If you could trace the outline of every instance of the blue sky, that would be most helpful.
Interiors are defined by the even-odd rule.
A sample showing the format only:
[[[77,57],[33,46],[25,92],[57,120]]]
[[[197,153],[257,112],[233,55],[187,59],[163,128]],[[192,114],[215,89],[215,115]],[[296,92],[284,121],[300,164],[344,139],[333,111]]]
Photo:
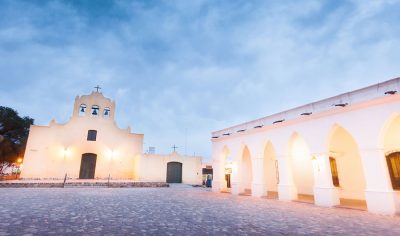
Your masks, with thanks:
[[[180,147],[179,152],[185,153],[185,132],[187,139],[186,154],[196,153],[210,159],[211,151],[210,132],[334,95],[400,76],[400,1],[356,1],[195,1],[36,1],[0,0],[0,105],[14,107],[22,115],[29,115],[35,119],[36,124],[48,124],[53,117],[59,122],[66,122],[70,117],[75,96],[90,93],[98,83],[105,96],[115,99],[117,103],[117,121],[121,129],[131,125],[133,132],[145,133],[145,147],[156,146],[158,153],[169,153],[173,144]]]

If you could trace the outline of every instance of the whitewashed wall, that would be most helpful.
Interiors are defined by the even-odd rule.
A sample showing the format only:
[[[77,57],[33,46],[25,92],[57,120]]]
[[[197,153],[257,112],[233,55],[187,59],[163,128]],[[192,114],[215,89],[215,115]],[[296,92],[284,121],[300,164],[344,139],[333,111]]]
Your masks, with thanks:
[[[165,182],[167,174],[167,164],[170,162],[178,162],[182,163],[182,182],[185,184],[202,184],[202,157],[197,157],[180,155],[174,151],[172,154],[166,155],[144,154],[140,161],[140,181],[146,181]]]

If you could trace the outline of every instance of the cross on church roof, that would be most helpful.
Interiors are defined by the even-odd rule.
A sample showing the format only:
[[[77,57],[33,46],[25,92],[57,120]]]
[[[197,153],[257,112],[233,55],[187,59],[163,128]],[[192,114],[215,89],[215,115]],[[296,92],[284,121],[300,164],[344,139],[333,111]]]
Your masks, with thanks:
[[[174,146],[170,148],[173,148],[175,153],[176,151],[177,147],[178,148],[174,143]]]
[[[100,88],[101,89],[102,88],[98,85],[95,87],[94,87],[97,91],[98,93]]]

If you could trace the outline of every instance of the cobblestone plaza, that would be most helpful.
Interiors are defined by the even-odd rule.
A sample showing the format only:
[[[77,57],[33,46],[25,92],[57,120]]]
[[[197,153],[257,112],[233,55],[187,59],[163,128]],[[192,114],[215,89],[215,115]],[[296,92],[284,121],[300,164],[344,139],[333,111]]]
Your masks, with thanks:
[[[400,218],[372,214],[364,211],[334,208],[324,208],[305,203],[289,202],[219,193],[213,193],[208,190],[181,185],[168,188],[86,188],[0,189],[2,200],[0,207],[1,218],[0,225],[0,235],[400,235]]]

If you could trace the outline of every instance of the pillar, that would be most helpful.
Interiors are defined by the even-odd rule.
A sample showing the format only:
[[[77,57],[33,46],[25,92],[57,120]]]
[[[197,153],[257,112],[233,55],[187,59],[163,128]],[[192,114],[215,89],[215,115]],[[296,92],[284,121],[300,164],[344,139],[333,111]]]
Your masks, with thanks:
[[[253,173],[252,188],[252,196],[257,197],[261,197],[266,195],[266,185],[264,182],[264,177],[263,175],[264,171],[263,169],[264,165],[264,160],[262,156],[258,155],[253,159],[252,164]]]
[[[337,188],[333,184],[331,170],[330,166],[329,155],[324,153],[325,154],[314,154],[312,158],[314,174],[314,196],[315,204],[321,206],[325,206],[329,207],[341,204],[340,203],[339,192]]]
[[[215,192],[220,192],[224,190],[224,178],[223,173],[224,175],[223,169],[223,165],[220,160],[213,160],[213,172],[214,178],[213,176],[212,191]]]
[[[288,201],[294,200],[297,199],[297,190],[295,185],[294,184],[292,170],[291,164],[290,157],[286,155],[279,155],[281,156],[277,156],[278,164],[279,175],[279,179],[278,190],[279,200]]]
[[[235,161],[232,162],[232,166],[231,181],[231,193],[234,195],[239,195],[242,191],[242,189],[240,189],[240,177],[238,169],[241,161],[238,161],[237,154],[237,152],[236,151],[234,156]]]
[[[235,162],[233,162],[233,165],[231,177],[231,193],[234,195],[239,195],[243,190],[241,188],[239,180],[238,171],[238,164],[235,160]]]
[[[368,210],[373,213],[393,215],[400,211],[396,208],[396,193],[393,191],[386,161],[384,153],[382,149],[372,149],[364,148],[359,151],[362,159],[366,181],[366,187],[365,194]]]

